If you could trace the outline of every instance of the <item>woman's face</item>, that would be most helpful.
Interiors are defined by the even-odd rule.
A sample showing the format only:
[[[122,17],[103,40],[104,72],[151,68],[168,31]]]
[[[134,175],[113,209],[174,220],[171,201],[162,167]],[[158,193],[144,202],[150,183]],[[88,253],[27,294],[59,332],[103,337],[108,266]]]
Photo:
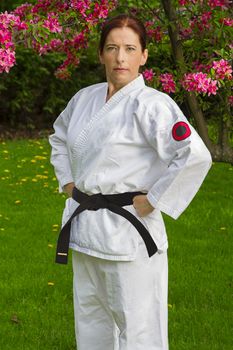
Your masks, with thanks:
[[[115,28],[110,31],[107,37],[102,54],[99,55],[101,63],[105,65],[107,81],[113,84],[115,87],[120,88],[124,86],[133,80],[138,77],[139,67],[145,64],[148,56],[148,52],[147,48],[143,53],[138,34],[128,27],[123,27],[121,28]]]

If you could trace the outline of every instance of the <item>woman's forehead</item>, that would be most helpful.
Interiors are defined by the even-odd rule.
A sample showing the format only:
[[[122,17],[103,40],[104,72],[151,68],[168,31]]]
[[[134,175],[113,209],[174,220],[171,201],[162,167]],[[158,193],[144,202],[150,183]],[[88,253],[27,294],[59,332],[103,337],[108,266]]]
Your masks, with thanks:
[[[135,44],[140,44],[140,42],[138,34],[132,29],[128,27],[123,27],[121,28],[115,28],[110,31],[106,39],[105,45],[106,44],[112,43],[117,44],[122,44],[122,43],[126,45]]]

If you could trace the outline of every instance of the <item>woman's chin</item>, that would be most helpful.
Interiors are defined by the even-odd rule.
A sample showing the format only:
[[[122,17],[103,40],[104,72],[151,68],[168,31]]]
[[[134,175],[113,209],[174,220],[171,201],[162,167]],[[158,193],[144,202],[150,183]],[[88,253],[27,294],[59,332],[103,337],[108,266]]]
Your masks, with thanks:
[[[110,80],[115,84],[120,85],[126,85],[130,82],[135,79],[135,77],[128,74],[128,72],[123,72],[125,73],[120,73],[114,74]]]

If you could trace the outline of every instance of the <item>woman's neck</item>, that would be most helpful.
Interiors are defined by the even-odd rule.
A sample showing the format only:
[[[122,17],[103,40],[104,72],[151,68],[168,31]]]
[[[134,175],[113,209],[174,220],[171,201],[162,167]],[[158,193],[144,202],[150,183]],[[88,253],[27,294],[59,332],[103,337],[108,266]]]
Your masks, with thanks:
[[[125,85],[116,85],[109,81],[108,82],[108,89],[107,93],[106,102],[118,91]]]

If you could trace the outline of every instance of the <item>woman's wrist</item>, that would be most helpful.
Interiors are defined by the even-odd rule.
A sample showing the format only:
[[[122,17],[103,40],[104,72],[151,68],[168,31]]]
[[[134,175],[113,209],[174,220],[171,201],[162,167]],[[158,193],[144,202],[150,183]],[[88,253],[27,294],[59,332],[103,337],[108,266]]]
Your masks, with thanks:
[[[147,195],[138,195],[133,198],[133,205],[137,212],[140,217],[146,216],[147,215],[151,213],[155,208],[151,205],[146,196]]]
[[[72,195],[73,188],[75,187],[75,186],[74,182],[70,182],[72,183],[69,183],[63,186],[63,190],[70,198]]]

